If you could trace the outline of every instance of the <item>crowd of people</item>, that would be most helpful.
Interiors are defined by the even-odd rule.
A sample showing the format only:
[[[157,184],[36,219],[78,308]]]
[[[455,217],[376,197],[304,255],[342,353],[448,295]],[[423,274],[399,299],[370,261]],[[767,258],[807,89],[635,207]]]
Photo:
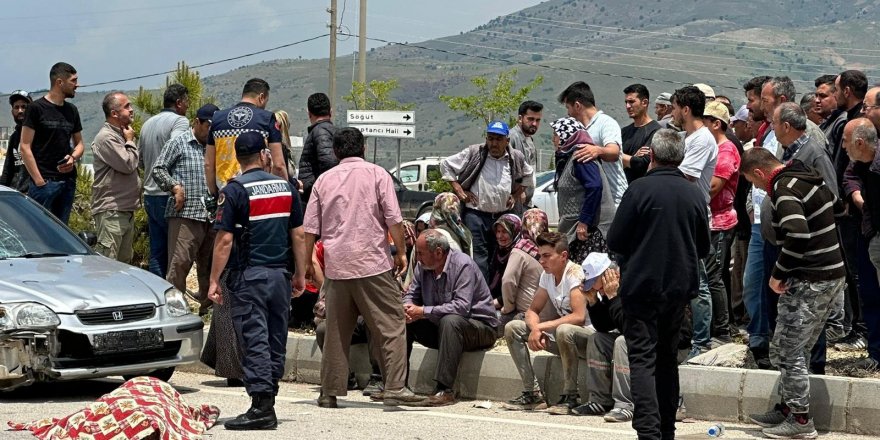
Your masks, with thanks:
[[[91,207],[97,233],[96,252],[130,263],[136,210],[143,200],[149,219],[150,270],[183,291],[192,265],[197,267],[200,313],[214,312],[202,359],[231,385],[245,386],[253,401],[250,410],[225,424],[228,429],[270,429],[277,425],[273,404],[284,369],[285,342],[292,317],[317,324],[317,344],[322,351],[320,407],[337,408],[337,398],[358,387],[347,357],[351,343],[369,342],[372,373],[363,393],[387,405],[442,406],[454,403],[459,364],[464,352],[489,349],[502,337],[523,381],[523,391],[503,405],[510,410],[545,410],[552,414],[602,416],[608,422],[632,422],[641,439],[673,438],[680,399],[677,364],[744,336],[758,368],[780,370],[779,404],[750,418],[772,438],[813,438],[817,435],[809,409],[809,374],[825,374],[826,348],[868,352],[857,364],[868,371],[880,369],[880,316],[877,273],[880,256],[880,155],[876,152],[880,122],[880,86],[870,88],[862,71],[820,76],[799,101],[791,78],[758,76],[743,84],[745,104],[739,107],[704,83],[658,94],[653,102],[646,86],[634,83],[621,91],[630,124],[624,127],[597,107],[593,89],[586,82],[573,82],[557,95],[568,116],[551,122],[559,225],[552,232],[546,213],[530,205],[535,186],[536,136],[543,122],[544,103],[523,101],[513,127],[500,120],[487,124],[484,141],[442,160],[440,171],[453,190],[436,196],[431,212],[413,222],[401,216],[392,178],[386,170],[365,160],[364,136],[356,129],[335,127],[329,98],[321,92],[308,97],[309,132],[298,164],[291,157],[288,114],[267,111],[270,85],[256,77],[244,85],[240,102],[224,109],[205,103],[188,122],[189,91],[178,83],[166,87],[163,112],[149,118],[135,137],[132,104],[124,92],[108,92],[102,103],[106,121],[92,142],[94,177]],[[67,63],[58,63],[50,69],[50,92],[35,101],[26,91],[13,92],[9,99],[16,124],[0,183],[20,190],[67,223],[76,189],[76,164],[85,152],[78,109],[66,100],[76,95],[77,71]],[[438,350],[434,394],[421,397],[407,387],[413,342]],[[543,394],[532,366],[531,351],[557,354],[562,364],[562,393],[555,402]],[[579,396],[579,360],[586,359],[588,396]]]

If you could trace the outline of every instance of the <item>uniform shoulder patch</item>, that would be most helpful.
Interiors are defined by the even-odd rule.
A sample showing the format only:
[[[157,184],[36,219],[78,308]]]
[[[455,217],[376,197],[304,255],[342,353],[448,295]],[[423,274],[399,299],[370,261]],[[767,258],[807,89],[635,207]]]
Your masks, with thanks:
[[[226,197],[224,193],[221,193],[218,198],[217,201],[218,206],[222,206],[224,204]]]

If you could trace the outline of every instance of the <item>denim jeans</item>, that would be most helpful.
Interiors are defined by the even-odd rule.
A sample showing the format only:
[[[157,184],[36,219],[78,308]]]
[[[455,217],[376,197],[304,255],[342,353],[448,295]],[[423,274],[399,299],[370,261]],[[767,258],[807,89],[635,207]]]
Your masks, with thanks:
[[[698,296],[690,301],[690,305],[692,313],[693,330],[692,343],[692,347],[708,348],[711,336],[711,328],[713,311],[712,308],[712,296],[709,287],[705,261],[701,259],[698,266],[699,270],[699,287]],[[710,248],[710,255],[714,251]]]
[[[710,255],[706,259],[706,267],[708,286],[711,293],[712,307],[712,336],[723,338],[731,338],[730,321],[730,311],[728,307],[728,292],[722,278],[723,267],[730,265],[730,239],[732,235],[732,230],[725,231],[711,231],[711,238],[712,247]]]
[[[168,223],[165,217],[165,213],[169,197],[168,195],[144,195],[145,208],[148,218],[148,231],[150,246],[149,271],[158,276],[165,278],[167,273],[168,259]]]
[[[490,260],[494,255],[497,246],[494,229],[494,223],[501,214],[492,214],[468,208],[464,208],[463,221],[465,225],[470,231],[472,235],[472,240],[473,258],[487,282],[491,281],[489,271]]]
[[[754,224],[751,229],[751,239],[749,244],[743,282],[743,300],[750,320],[747,329],[749,336],[749,348],[769,349],[769,332],[768,301],[763,288],[764,271],[763,256],[763,240],[760,229],[760,224]]]
[[[28,190],[28,196],[48,210],[65,224],[69,223],[70,215],[75,197],[76,187],[76,177],[70,179],[56,180],[46,180],[42,187],[38,187],[31,181]]]

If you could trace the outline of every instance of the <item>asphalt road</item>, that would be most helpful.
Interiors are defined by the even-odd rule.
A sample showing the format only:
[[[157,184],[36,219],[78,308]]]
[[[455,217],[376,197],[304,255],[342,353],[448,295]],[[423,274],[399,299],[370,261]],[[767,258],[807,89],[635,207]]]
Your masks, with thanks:
[[[243,388],[227,388],[224,381],[212,376],[177,372],[171,382],[190,404],[212,403],[221,409],[220,422],[206,433],[205,439],[234,439],[260,440],[281,439],[465,439],[599,439],[604,440],[635,439],[635,433],[628,424],[608,424],[598,417],[555,416],[540,412],[530,413],[504,411],[495,401],[490,409],[478,408],[473,401],[465,401],[449,407],[430,409],[409,409],[387,408],[378,403],[371,402],[357,392],[339,400],[340,409],[319,409],[316,404],[317,388],[312,385],[283,383],[275,407],[281,423],[276,431],[246,432],[225,431],[222,422],[246,410],[250,404]],[[0,423],[5,430],[7,420],[27,421],[43,417],[62,417],[78,410],[85,404],[118,387],[123,380],[116,378],[38,385],[0,395]],[[700,421],[692,423],[678,423],[677,437],[684,439],[705,439],[709,422]],[[726,424],[726,439],[763,438],[754,425]],[[33,439],[28,432],[0,431],[0,438],[14,440]],[[834,433],[822,434],[822,439],[867,439],[872,437]]]

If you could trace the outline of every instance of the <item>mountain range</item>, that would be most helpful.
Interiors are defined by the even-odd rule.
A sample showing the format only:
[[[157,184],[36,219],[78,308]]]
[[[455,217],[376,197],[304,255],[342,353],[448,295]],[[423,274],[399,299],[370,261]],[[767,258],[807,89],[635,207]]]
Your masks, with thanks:
[[[521,85],[541,74],[545,80],[529,97],[545,104],[544,123],[537,136],[544,169],[551,152],[549,122],[566,114],[556,100],[558,93],[573,81],[582,80],[592,85],[598,106],[624,125],[630,124],[623,107],[623,87],[636,82],[646,85],[653,96],[696,82],[705,82],[740,105],[744,100],[741,85],[754,75],[790,75],[800,93],[812,91],[814,78],[852,68],[864,70],[871,78],[880,63],[880,34],[876,21],[880,14],[880,0],[842,0],[831,2],[811,0],[782,0],[777,2],[693,0],[620,0],[613,2],[594,0],[550,0],[509,15],[499,17],[466,33],[407,45],[389,44],[369,51],[367,58],[367,79],[398,79],[400,87],[393,96],[401,102],[414,104],[417,139],[403,141],[403,160],[424,156],[447,156],[482,138],[483,125],[449,109],[437,96],[472,94],[471,78],[477,75],[492,75],[516,67]],[[280,59],[235,68],[227,73],[203,78],[208,93],[216,97],[221,108],[236,103],[245,80],[256,76],[266,79],[272,86],[269,109],[284,109],[292,115],[293,135],[303,135],[308,124],[305,109],[307,95],[328,89],[327,60]],[[80,109],[84,127],[84,138],[89,143],[103,120],[99,103],[106,91],[79,93],[74,101]],[[338,58],[337,82],[340,95],[347,94],[352,78],[352,57]],[[396,157],[396,142],[378,140],[378,162],[390,168]],[[337,97],[334,111],[336,125],[344,125],[347,103]]]

